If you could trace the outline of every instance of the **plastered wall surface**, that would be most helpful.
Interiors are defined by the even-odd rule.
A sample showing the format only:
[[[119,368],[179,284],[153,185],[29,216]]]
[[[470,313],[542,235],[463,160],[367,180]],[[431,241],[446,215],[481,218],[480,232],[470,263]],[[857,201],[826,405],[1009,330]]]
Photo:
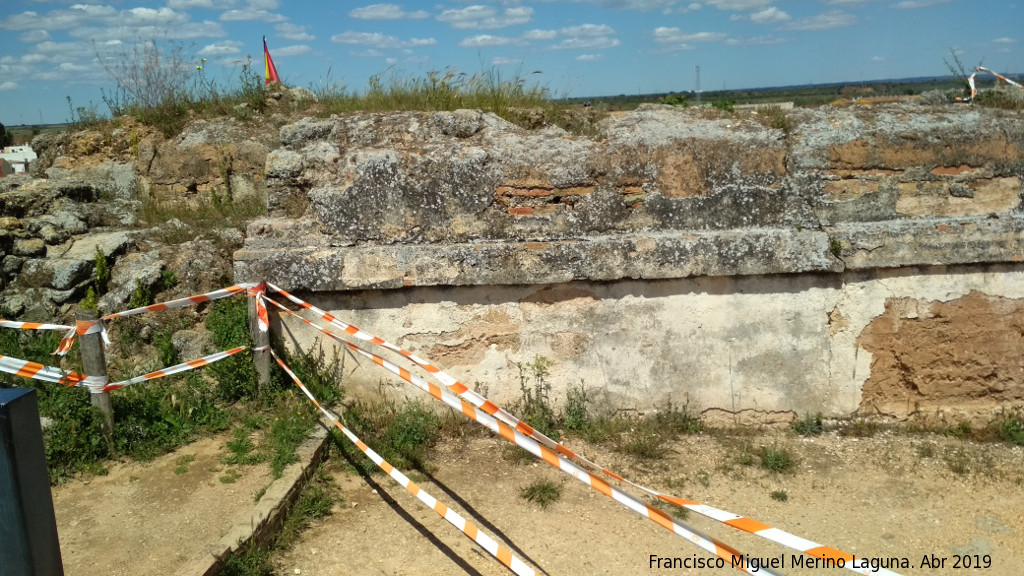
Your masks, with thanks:
[[[985,265],[884,270],[841,274],[746,276],[604,283],[576,282],[547,286],[424,288],[314,295],[320,306],[343,319],[428,359],[458,379],[506,404],[519,396],[520,368],[540,354],[553,362],[549,379],[556,404],[563,400],[568,386],[584,383],[601,408],[649,411],[687,403],[710,420],[731,423],[785,422],[811,411],[833,416],[876,415],[901,419],[912,416],[946,422],[985,417],[1024,402],[1024,272],[1013,266]],[[396,381],[370,362],[347,360],[349,385],[372,393],[382,381]],[[919,388],[901,369],[898,356],[922,355],[910,363],[927,364],[931,374],[919,376],[930,382],[940,373],[943,382]],[[992,395],[986,386],[949,384],[977,380],[977,351],[993,352],[983,360],[989,373],[999,375],[1001,394]],[[286,332],[304,347],[312,345],[318,333],[288,322]],[[978,326],[978,314],[987,307],[986,325]]]

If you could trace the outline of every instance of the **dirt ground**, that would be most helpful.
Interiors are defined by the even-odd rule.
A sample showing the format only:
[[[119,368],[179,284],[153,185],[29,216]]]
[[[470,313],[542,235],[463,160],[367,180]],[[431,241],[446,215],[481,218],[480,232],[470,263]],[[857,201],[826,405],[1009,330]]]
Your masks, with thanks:
[[[885,432],[869,438],[844,437],[833,434],[807,439],[784,433],[725,437],[708,434],[684,437],[675,443],[669,456],[661,461],[637,462],[609,450],[567,444],[652,487],[753,518],[795,534],[866,558],[893,557],[907,560],[909,567],[893,569],[903,575],[982,574],[1024,574],[1024,449],[1003,444],[983,444],[943,436]],[[502,440],[483,436],[443,443],[430,474],[414,472],[409,475],[425,490],[510,547],[514,553],[544,574],[716,574],[733,570],[651,567],[651,555],[666,558],[705,557],[698,548],[545,464],[513,464],[500,458]],[[274,556],[277,573],[311,576],[486,575],[508,574],[504,567],[386,476],[361,477],[344,467],[333,473],[344,499],[331,516],[307,530],[292,549]],[[784,558],[784,574],[803,575],[852,573],[838,568],[792,568],[792,551],[691,513],[685,522],[750,555]],[[759,460],[743,465],[743,452],[763,446],[785,447],[799,458],[794,472],[776,473],[761,469]],[[563,487],[561,499],[545,510],[520,498],[520,489],[539,478],[552,480]],[[991,558],[988,569],[954,569],[957,554]],[[945,567],[922,567],[924,555],[937,565],[945,558]],[[785,490],[788,501],[774,500],[770,493]]]
[[[884,432],[866,439],[832,434],[807,439],[780,432],[751,435],[702,434],[678,439],[665,459],[641,461],[571,439],[567,445],[648,486],[753,518],[795,534],[864,557],[905,557],[911,568],[893,570],[904,575],[981,574],[1024,574],[1024,448],[1000,444],[982,444],[945,436]],[[651,568],[650,556],[687,559],[706,556],[699,549],[543,463],[514,464],[502,458],[503,439],[474,435],[442,442],[428,472],[405,471],[425,490],[501,541],[542,574],[608,574],[615,575],[740,573],[731,570]],[[53,490],[66,575],[71,576],[169,574],[209,542],[214,542],[251,507],[256,493],[271,482],[266,466],[237,468],[240,475],[233,484],[220,481],[231,469],[220,462],[228,436],[205,439],[148,463],[114,464],[108,475],[70,482]],[[504,567],[386,476],[359,477],[337,454],[329,466],[342,498],[331,516],[312,525],[291,549],[273,556],[277,574],[315,576],[508,575]],[[848,570],[792,567],[793,552],[691,513],[684,522],[750,555],[784,558],[785,568],[776,571],[789,575],[842,574]],[[785,447],[799,459],[793,472],[775,473],[762,469],[753,454],[762,446]],[[545,510],[520,498],[520,490],[537,479],[549,479],[563,488],[561,498]],[[956,553],[991,557],[989,569],[953,569]],[[924,555],[945,561],[945,568],[921,567]],[[786,491],[787,501],[772,499],[772,491]],[[184,472],[175,474],[185,456],[191,456]]]
[[[241,518],[248,518],[256,493],[270,484],[272,477],[268,465],[237,467],[224,465],[220,459],[228,453],[224,444],[232,438],[228,434],[201,440],[149,462],[116,463],[110,466],[108,475],[78,479],[52,489],[65,576],[119,576],[173,573],[176,568],[203,550],[204,546],[215,543]],[[229,483],[221,482],[222,477],[235,480]]]

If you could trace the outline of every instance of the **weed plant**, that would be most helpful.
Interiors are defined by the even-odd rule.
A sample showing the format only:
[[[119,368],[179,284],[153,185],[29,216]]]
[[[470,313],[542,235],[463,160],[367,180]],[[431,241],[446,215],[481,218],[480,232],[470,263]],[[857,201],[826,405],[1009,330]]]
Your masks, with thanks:
[[[345,417],[351,430],[386,460],[397,468],[425,468],[429,452],[439,439],[441,424],[440,417],[417,401],[407,401],[400,405],[391,398],[382,402],[374,403],[357,402],[346,410]],[[339,445],[345,448],[349,447],[347,439],[339,438]]]
[[[803,419],[795,421],[792,428],[797,434],[807,437],[819,436],[824,432],[823,423],[823,417],[820,412],[814,414],[806,413]]]
[[[771,498],[776,501],[781,502],[788,502],[788,492],[785,490],[775,490],[770,493]]]
[[[795,459],[788,449],[775,446],[762,447],[760,454],[760,460],[762,468],[775,472],[786,472],[792,470],[796,464]]]
[[[551,383],[547,380],[553,363],[544,356],[535,356],[532,362],[518,364],[521,398],[511,407],[520,414],[520,419],[549,437],[556,433],[557,419],[550,400]]]
[[[561,486],[558,484],[549,480],[536,480],[520,490],[520,496],[527,501],[539,505],[543,510],[561,498]]]

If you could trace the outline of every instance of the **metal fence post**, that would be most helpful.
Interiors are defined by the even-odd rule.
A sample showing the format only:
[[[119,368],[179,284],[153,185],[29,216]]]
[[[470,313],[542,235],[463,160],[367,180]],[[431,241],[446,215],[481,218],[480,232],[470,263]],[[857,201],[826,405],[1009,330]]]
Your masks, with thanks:
[[[106,378],[107,374],[103,341],[101,333],[96,333],[80,335],[79,340],[84,372],[86,376],[94,376]],[[114,425],[112,405],[109,392],[102,392],[98,393],[90,393],[91,402],[94,407],[98,408],[102,415],[101,429],[108,446],[112,446]],[[76,320],[94,322],[98,320],[97,315],[91,311],[78,311],[76,315]]]
[[[56,523],[53,507],[35,389],[29,388],[0,389],[0,544],[0,576],[64,576]]]

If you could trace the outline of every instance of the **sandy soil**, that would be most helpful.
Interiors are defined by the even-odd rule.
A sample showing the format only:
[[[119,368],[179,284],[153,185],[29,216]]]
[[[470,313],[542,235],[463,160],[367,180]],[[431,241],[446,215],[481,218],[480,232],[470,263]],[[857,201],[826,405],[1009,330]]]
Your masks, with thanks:
[[[248,518],[256,493],[271,483],[272,477],[268,465],[237,467],[224,465],[219,459],[227,454],[224,444],[232,437],[225,435],[201,440],[147,463],[130,462],[112,464],[107,475],[76,480],[52,489],[64,568],[66,576],[109,576],[171,573],[206,546],[217,542],[240,517]],[[233,470],[240,474],[232,484],[220,481]],[[193,456],[194,460],[185,464],[176,472],[186,456]]]
[[[809,439],[778,433],[723,438],[706,434],[679,439],[667,459],[643,464],[604,449],[593,449],[572,440],[569,445],[652,487],[760,520],[792,533],[864,557],[906,558],[910,568],[894,570],[905,575],[977,574],[1024,574],[1024,448],[998,444],[981,444],[949,437],[883,433],[867,439],[830,435]],[[474,522],[481,529],[505,542],[518,556],[547,574],[698,574],[739,573],[731,570],[651,568],[650,556],[689,558],[705,555],[694,546],[544,464],[515,465],[500,458],[501,439],[474,437],[441,445],[432,474],[410,474],[424,489]],[[308,529],[293,548],[274,557],[278,573],[312,576],[447,575],[498,575],[510,572],[386,476],[366,478],[337,467],[334,477],[344,497],[332,516]],[[850,570],[792,567],[791,551],[692,513],[685,522],[749,554],[766,557],[785,557],[785,575],[851,574]],[[761,445],[779,445],[792,451],[800,460],[794,472],[779,474],[741,463],[745,447],[756,450]],[[545,510],[518,497],[521,488],[538,478],[550,479],[563,487],[561,499]],[[956,554],[989,555],[990,569],[953,569]],[[945,567],[922,567],[922,556],[945,559]],[[785,490],[787,502],[772,499],[771,492]]]

